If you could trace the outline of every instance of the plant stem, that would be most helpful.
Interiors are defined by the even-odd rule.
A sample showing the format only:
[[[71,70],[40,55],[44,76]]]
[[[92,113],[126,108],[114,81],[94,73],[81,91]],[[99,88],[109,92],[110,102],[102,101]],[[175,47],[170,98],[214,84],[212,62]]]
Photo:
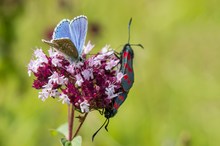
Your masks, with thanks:
[[[68,133],[69,131],[68,136],[68,140],[71,141],[72,139],[72,134],[74,119],[74,110],[75,108],[73,104],[69,104],[71,105],[68,105]]]
[[[77,136],[78,133],[80,129],[86,118],[88,114],[87,112],[82,119],[82,120],[74,135],[74,137]]]

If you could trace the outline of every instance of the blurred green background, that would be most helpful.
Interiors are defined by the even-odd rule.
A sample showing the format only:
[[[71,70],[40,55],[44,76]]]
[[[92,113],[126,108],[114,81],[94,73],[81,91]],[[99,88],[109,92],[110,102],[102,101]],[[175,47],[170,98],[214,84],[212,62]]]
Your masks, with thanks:
[[[27,72],[27,66],[32,56],[33,50],[37,47],[42,47],[45,52],[50,48],[41,42],[42,38],[49,39],[54,28],[58,22],[64,18],[71,18],[83,14],[87,16],[89,21],[89,29],[87,39],[95,45],[94,53],[100,50],[105,44],[109,44],[118,51],[122,50],[122,45],[127,42],[128,34],[127,26],[129,19],[133,18],[131,29],[131,43],[141,43],[145,48],[144,50],[137,47],[133,47],[135,54],[134,64],[135,72],[135,82],[126,101],[120,109],[117,115],[110,121],[108,134],[103,128],[92,143],[91,136],[104,122],[104,118],[97,112],[90,113],[79,134],[83,136],[83,146],[220,146],[220,60],[220,1],[214,0],[141,0],[137,1],[119,0],[104,1],[98,0],[13,0],[0,0],[0,146],[59,146],[58,138],[50,136],[49,129],[57,127],[67,121],[67,107],[56,100],[49,99],[44,102],[38,99],[38,91],[32,88],[33,77],[29,78]]]

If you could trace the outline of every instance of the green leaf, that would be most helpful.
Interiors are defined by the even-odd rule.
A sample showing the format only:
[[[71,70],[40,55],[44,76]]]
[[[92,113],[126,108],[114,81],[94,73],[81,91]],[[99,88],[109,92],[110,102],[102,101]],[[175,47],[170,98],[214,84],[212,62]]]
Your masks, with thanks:
[[[69,141],[65,138],[61,138],[61,142],[62,146],[81,146],[82,144],[82,137],[80,136],[76,136],[71,142]]]
[[[81,146],[82,144],[82,137],[80,136],[76,136],[71,142],[72,146]]]
[[[66,138],[61,138],[61,140],[62,146],[65,146],[66,141],[67,142]]]
[[[71,142],[67,140],[65,139],[67,138],[61,138],[61,142],[62,146],[72,146]]]
[[[65,144],[65,146],[72,146],[71,142],[69,141],[68,140]]]
[[[56,129],[51,129],[50,132],[52,136],[57,136],[55,135],[61,134],[66,137],[68,136],[68,123],[64,123],[66,124],[63,124]]]

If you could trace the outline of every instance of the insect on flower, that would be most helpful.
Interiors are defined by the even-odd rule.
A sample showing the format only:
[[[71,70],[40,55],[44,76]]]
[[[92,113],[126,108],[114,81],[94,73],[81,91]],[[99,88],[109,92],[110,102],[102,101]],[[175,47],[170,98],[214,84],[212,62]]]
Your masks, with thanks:
[[[107,127],[109,122],[109,118],[114,117],[118,110],[118,109],[126,99],[129,92],[134,82],[134,76],[133,63],[134,53],[132,48],[130,47],[133,46],[139,46],[142,48],[144,47],[140,44],[130,44],[130,27],[132,20],[132,18],[131,18],[128,25],[128,34],[129,38],[128,39],[128,43],[124,45],[123,49],[120,54],[120,65],[121,63],[120,72],[121,72],[123,76],[121,79],[121,89],[116,97],[112,99],[112,101],[109,106],[104,109],[104,114],[106,118],[106,120],[103,124],[94,134],[92,138],[93,141],[95,136],[98,133],[101,128],[105,125],[105,128],[108,132]],[[106,123],[107,121],[107,125]]]
[[[128,94],[134,82],[134,76],[133,63],[134,53],[132,48],[131,47],[132,45],[139,46],[142,48],[144,47],[140,44],[130,44],[130,26],[132,21],[132,17],[129,22],[128,29],[129,34],[128,43],[124,45],[123,49],[120,54],[120,62],[121,64],[120,71],[123,75],[122,79],[121,80],[122,91],[121,92],[117,97],[113,99],[112,105],[108,108],[105,109],[105,117],[108,119],[112,117],[116,114],[119,107],[120,107],[127,97]]]
[[[76,17],[72,20],[64,19],[57,25],[53,33],[52,39],[51,41],[41,40],[45,43],[56,49],[65,55],[71,61],[76,61],[80,60],[82,56],[83,48],[85,42],[88,24],[87,16],[81,15],[77,17]]]

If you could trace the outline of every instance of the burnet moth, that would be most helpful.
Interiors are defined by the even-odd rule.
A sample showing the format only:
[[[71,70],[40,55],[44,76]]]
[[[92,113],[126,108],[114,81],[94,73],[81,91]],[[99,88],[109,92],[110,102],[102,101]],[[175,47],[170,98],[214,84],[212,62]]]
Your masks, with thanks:
[[[132,20],[132,18],[131,18],[128,25],[128,43],[125,44],[122,51],[120,53],[120,65],[121,63],[120,71],[123,75],[123,79],[122,77],[121,82],[122,89],[118,95],[118,96],[114,98],[110,106],[104,109],[104,116],[106,117],[106,121],[103,124],[93,135],[92,140],[94,140],[95,135],[98,133],[101,128],[105,125],[105,129],[108,131],[107,127],[109,123],[109,119],[113,117],[114,117],[118,110],[118,109],[126,99],[129,92],[134,82],[134,74],[133,65],[134,53],[132,48],[130,47],[133,46],[139,46],[142,48],[144,47],[140,44],[130,44],[130,28]]]
[[[133,65],[134,53],[132,48],[130,47],[133,46],[139,46],[142,48],[144,47],[140,44],[131,44],[129,43],[130,39],[130,26],[132,21],[132,17],[129,22],[128,29],[128,33],[129,38],[128,39],[128,43],[124,45],[123,49],[120,54],[120,64],[121,62],[120,72],[122,72],[124,76],[123,77],[121,80],[122,89],[120,94],[116,97],[113,100],[112,105],[110,108],[106,108],[104,114],[107,119],[114,117],[117,112],[118,109],[126,99],[129,92],[134,82],[134,74]]]

